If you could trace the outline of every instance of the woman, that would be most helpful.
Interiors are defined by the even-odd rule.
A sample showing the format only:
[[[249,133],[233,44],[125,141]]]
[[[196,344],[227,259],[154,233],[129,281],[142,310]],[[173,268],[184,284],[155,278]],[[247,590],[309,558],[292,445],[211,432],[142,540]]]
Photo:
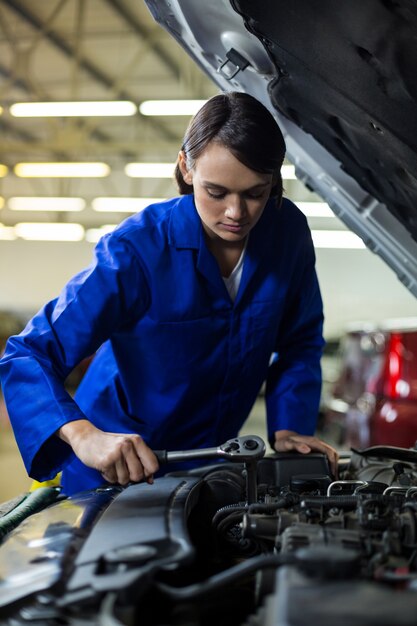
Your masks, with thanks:
[[[212,97],[190,122],[176,166],[176,176],[181,197],[156,204],[126,220],[97,244],[93,264],[70,281],[58,298],[45,306],[29,323],[21,335],[10,338],[0,368],[8,410],[28,473],[38,480],[45,480],[63,469],[63,490],[68,494],[107,482],[124,484],[146,478],[150,483],[159,466],[151,448],[169,450],[215,446],[236,435],[250,411],[265,380],[269,439],[275,450],[324,451],[335,468],[337,452],[313,436],[320,393],[320,360],[322,348],[322,304],[314,266],[315,258],[310,234],[304,215],[288,200],[282,200],[281,168],[286,146],[277,124],[266,108],[248,94],[232,93]],[[77,362],[98,351],[73,400],[64,390],[64,380]]]

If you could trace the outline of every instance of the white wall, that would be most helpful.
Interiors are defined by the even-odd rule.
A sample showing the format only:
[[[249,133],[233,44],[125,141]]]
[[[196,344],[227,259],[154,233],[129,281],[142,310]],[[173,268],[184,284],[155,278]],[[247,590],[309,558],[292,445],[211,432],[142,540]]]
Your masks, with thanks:
[[[377,257],[368,250],[337,250],[317,249],[316,253],[317,257],[317,268],[324,301],[326,318],[325,333],[327,337],[333,337],[343,332],[349,322],[362,320],[377,323],[387,318],[417,316],[417,301],[398,280],[393,272]],[[86,243],[28,242],[22,240],[0,242],[0,310],[21,311],[25,314],[34,312],[48,300],[56,296],[64,284],[72,275],[86,266],[92,258],[93,244]]]
[[[86,242],[73,243],[69,242],[37,242],[16,240],[14,241],[0,241],[0,310],[21,311],[31,313],[39,309],[44,303],[58,294],[62,287],[69,278],[88,264],[92,257],[93,245]]]
[[[325,311],[325,337],[334,337],[343,333],[349,323],[363,321],[377,324],[387,319],[417,316],[417,300],[404,286],[398,279],[393,271],[377,256],[367,249],[359,250],[340,250],[316,249],[317,270],[321,287]]]

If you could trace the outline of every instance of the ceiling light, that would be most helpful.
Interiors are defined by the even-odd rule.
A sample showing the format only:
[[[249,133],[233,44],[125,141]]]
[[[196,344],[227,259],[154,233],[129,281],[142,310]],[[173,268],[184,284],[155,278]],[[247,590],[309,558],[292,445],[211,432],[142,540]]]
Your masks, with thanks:
[[[296,202],[297,207],[303,212],[306,217],[328,217],[333,218],[336,216],[327,204],[323,202]]]
[[[83,239],[84,235],[84,229],[82,225],[77,223],[38,223],[23,222],[15,225],[15,234],[19,237],[26,240],[63,241],[79,241]]]
[[[172,178],[174,174],[175,164],[171,163],[130,163],[125,166],[125,172],[127,176],[137,178]]]
[[[12,240],[16,239],[16,236],[14,228],[6,226],[0,223],[0,240]]]
[[[97,243],[101,237],[109,232],[112,232],[117,225],[115,224],[110,224],[104,225],[98,228],[91,228],[86,230],[85,235],[85,240],[91,243]]]
[[[98,162],[74,162],[60,163],[56,162],[46,163],[35,162],[33,163],[17,163],[14,168],[14,173],[19,177],[85,177],[98,178],[107,176],[110,172],[110,168],[107,164]]]
[[[281,175],[283,180],[295,180],[296,178],[295,171],[295,167],[292,165],[282,165],[281,170]]]
[[[163,201],[165,198],[151,198],[107,197],[97,197],[92,202],[92,208],[98,212],[130,212],[134,213],[142,210],[151,204],[157,203]]]
[[[10,106],[10,113],[15,117],[60,117],[83,116],[90,116],[94,117],[103,116],[133,116],[137,111],[137,107],[132,101],[90,101],[88,102],[30,102],[16,103]]]
[[[357,235],[350,231],[338,230],[312,230],[312,237],[315,248],[351,249],[365,249],[366,247],[363,241]]]
[[[126,165],[125,170],[126,175],[130,177],[147,178],[172,178],[174,173],[175,164],[167,163],[130,163]],[[284,180],[289,180],[296,179],[295,173],[295,169],[293,165],[283,165],[281,169],[281,175]]]
[[[0,164],[0,178],[5,177],[9,171],[7,166],[2,164]]]
[[[139,110],[142,115],[149,116],[190,116],[195,114],[206,102],[206,100],[149,100],[144,102],[139,106]]]
[[[8,208],[15,211],[62,211],[75,212],[82,211],[85,207],[86,203],[84,199],[76,197],[11,197],[8,201]]]

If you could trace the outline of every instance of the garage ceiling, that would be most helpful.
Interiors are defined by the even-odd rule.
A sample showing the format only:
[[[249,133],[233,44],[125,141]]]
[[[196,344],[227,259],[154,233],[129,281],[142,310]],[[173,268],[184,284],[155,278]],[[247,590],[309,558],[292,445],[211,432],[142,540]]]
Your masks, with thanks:
[[[133,117],[101,117],[21,118],[12,116],[8,107],[17,102],[92,101],[129,100],[139,106],[143,101],[151,99],[207,99],[219,90],[170,35],[155,22],[143,0],[0,0],[0,104],[3,109],[0,119],[0,163],[9,167],[8,174],[0,180],[0,196],[3,207],[0,211],[0,222],[7,227],[23,222],[79,222],[86,229],[117,224],[130,213],[93,211],[91,203],[94,198],[150,197],[155,198],[168,197],[177,193],[171,179],[128,178],[124,170],[127,163],[140,161],[174,163],[190,116],[145,116],[138,112]],[[110,168],[110,175],[104,178],[20,178],[12,171],[17,162],[105,162]],[[79,197],[87,202],[82,212],[13,211],[8,199],[16,197]],[[286,181],[285,187],[291,198],[300,201],[320,200],[297,181]],[[344,228],[331,219],[331,228]],[[322,219],[319,227],[327,228]]]
[[[146,99],[206,99],[218,90],[171,37],[155,23],[144,2],[131,0],[1,0],[0,8],[0,103],[4,110],[0,118],[0,163],[9,167],[9,174],[0,180],[0,195],[6,200],[0,218],[2,224],[11,225],[18,221],[51,220],[51,214],[17,214],[8,208],[8,198],[16,196],[77,196],[87,200],[87,207],[75,219],[87,227],[118,221],[124,216],[98,213],[91,210],[90,201],[97,196],[125,197],[130,196],[166,197],[176,192],[170,179],[129,179],[124,172],[125,165],[131,161],[174,162],[189,117],[146,117],[138,113],[132,117],[44,118],[16,118],[9,113],[9,106],[16,102],[39,101],[130,100],[138,105]],[[16,163],[30,161],[98,161],[108,163],[112,174],[102,179],[61,178],[23,179],[14,175],[13,167]],[[62,221],[72,221],[75,216],[61,213],[55,217]]]

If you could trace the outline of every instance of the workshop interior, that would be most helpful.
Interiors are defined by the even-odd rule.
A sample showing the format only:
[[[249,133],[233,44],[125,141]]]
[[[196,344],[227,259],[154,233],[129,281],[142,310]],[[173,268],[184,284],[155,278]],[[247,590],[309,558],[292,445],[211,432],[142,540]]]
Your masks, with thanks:
[[[370,0],[366,3],[324,0],[265,1],[231,0],[0,0],[0,352],[45,302],[56,297],[67,280],[88,265],[99,238],[148,205],[177,195],[172,172],[189,118],[214,94],[238,90],[253,95],[271,111],[283,133],[288,151],[281,171],[285,195],[303,211],[311,230],[324,309],[323,379],[317,433],[340,451],[337,477],[323,454],[273,453],[265,429],[264,388],[239,436],[207,449],[157,451],[161,465],[192,459],[207,460],[207,465],[186,472],[172,471],[154,482],[105,487],[66,498],[56,485],[35,485],[23,466],[0,390],[0,623],[9,626],[38,625],[165,626],[207,625],[300,626],[311,624],[350,626],[412,626],[417,614],[417,236],[417,96],[415,84],[417,5],[413,0]],[[89,367],[88,359],[75,368],[65,383],[73,394]]]

